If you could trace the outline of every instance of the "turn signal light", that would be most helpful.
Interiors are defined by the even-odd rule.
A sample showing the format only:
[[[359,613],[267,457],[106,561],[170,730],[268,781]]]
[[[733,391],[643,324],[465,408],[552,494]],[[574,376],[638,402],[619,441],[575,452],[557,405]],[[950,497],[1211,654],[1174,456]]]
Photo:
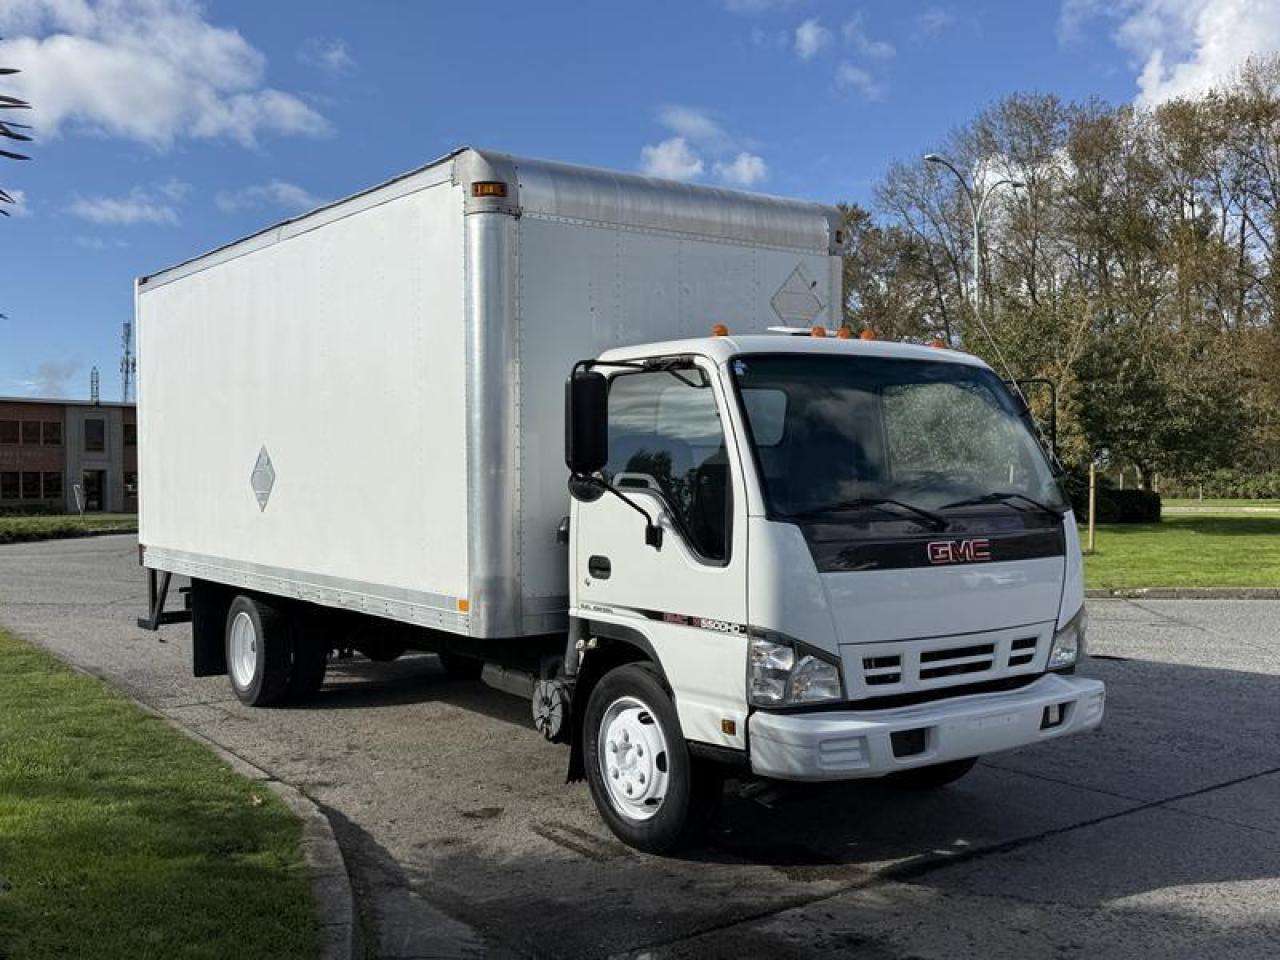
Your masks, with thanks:
[[[827,336],[827,332],[824,327],[815,325],[811,328],[810,335],[814,337],[823,338]]]
[[[473,197],[497,197],[501,198],[507,196],[507,183],[499,181],[477,181],[472,183],[471,190]]]
[[[730,332],[728,326],[722,323],[717,323],[712,326],[711,331],[712,335],[718,337],[728,336]]]

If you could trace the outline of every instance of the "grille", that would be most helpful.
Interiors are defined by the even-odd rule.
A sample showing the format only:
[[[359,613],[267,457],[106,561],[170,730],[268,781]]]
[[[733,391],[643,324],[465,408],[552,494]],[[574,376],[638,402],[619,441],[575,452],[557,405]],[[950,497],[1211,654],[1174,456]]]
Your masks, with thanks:
[[[1029,673],[1039,668],[1047,651],[1052,624],[981,634],[859,645],[845,645],[846,665],[855,666],[862,691],[869,696],[881,696],[967,683],[984,682],[1010,674]]]

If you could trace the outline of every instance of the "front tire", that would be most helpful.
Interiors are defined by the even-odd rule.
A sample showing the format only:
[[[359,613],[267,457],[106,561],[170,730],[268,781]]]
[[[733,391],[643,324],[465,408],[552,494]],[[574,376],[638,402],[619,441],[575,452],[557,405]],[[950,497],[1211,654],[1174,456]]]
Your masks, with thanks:
[[[230,604],[226,621],[226,653],[228,673],[233,691],[240,701],[250,706],[269,706],[281,701],[287,693],[291,669],[292,633],[288,618],[277,608],[251,597],[239,595]]]
[[[693,841],[716,810],[722,791],[722,780],[715,768],[690,756],[673,703],[652,664],[632,662],[608,672],[591,691],[584,719],[583,757],[592,798],[600,814],[613,833],[630,846],[653,853],[670,852]]]

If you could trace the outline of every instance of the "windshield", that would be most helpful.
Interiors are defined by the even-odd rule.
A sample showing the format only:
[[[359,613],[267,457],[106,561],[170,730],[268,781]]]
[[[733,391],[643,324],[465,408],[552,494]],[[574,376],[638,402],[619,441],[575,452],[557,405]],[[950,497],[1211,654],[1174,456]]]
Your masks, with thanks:
[[[1036,510],[1040,504],[1061,512],[1068,508],[1045,455],[1003,383],[986,368],[944,361],[802,354],[745,355],[732,361],[732,370],[749,428],[770,515],[788,518],[854,511],[907,513],[904,507],[939,513],[974,508],[976,499],[987,497],[1007,510]]]

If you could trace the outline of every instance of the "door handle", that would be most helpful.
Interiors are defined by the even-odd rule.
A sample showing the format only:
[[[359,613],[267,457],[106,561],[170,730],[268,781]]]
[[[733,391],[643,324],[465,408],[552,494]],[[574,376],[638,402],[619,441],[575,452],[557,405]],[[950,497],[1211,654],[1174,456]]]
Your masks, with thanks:
[[[592,555],[588,561],[588,573],[594,578],[603,580],[608,579],[611,575],[611,562],[608,557],[597,555]]]

